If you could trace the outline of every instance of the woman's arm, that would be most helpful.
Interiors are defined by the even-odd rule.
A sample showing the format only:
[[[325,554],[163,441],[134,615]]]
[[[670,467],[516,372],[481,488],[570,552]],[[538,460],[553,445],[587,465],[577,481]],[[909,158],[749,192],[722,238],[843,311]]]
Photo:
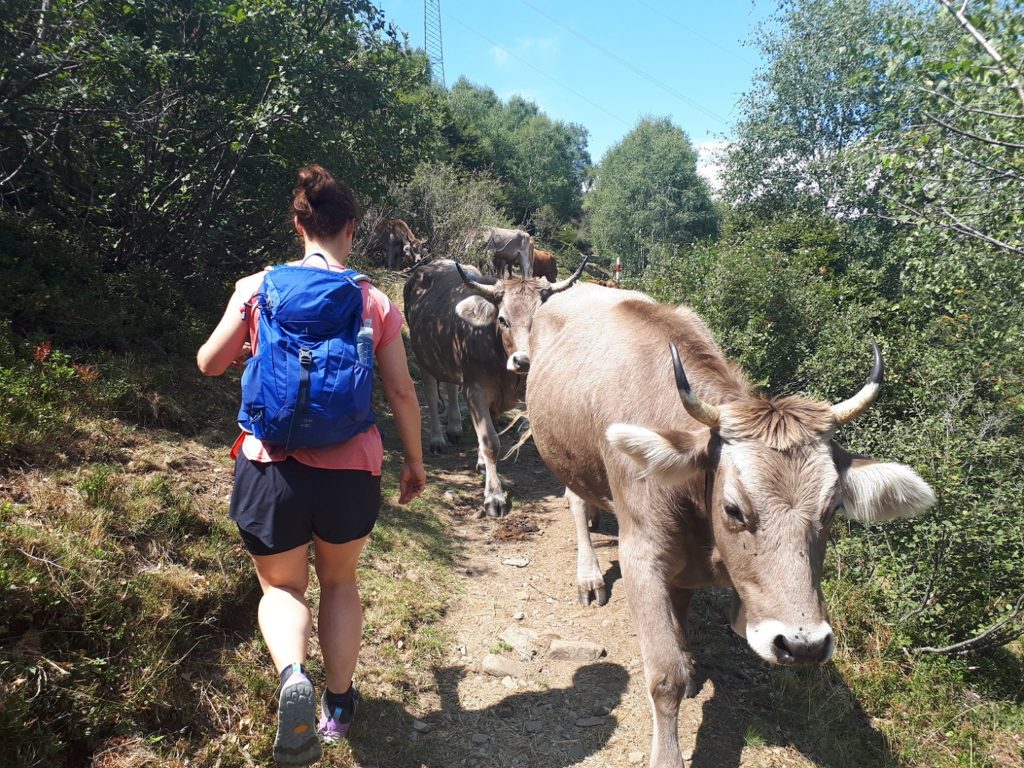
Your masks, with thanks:
[[[248,337],[248,324],[239,309],[239,304],[233,296],[217,326],[208,339],[199,349],[197,355],[197,363],[200,371],[206,376],[215,376],[223,374],[232,363],[241,356]]]
[[[408,367],[406,354],[401,336],[397,335],[393,340],[377,350],[376,358],[386,397],[394,415],[403,447],[405,459],[400,476],[400,494],[399,503],[404,504],[417,497],[425,488],[426,480],[422,451],[420,409],[418,400]]]

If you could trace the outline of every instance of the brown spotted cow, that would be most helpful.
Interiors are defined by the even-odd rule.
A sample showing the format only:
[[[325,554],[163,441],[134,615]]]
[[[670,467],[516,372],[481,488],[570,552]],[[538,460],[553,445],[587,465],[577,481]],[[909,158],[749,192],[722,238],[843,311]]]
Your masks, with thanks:
[[[817,665],[830,660],[836,646],[820,584],[830,523],[837,514],[867,523],[920,513],[936,501],[932,490],[912,468],[848,453],[834,441],[835,430],[868,409],[880,389],[883,358],[874,344],[875,365],[868,383],[852,398],[835,405],[798,396],[769,397],[756,393],[741,370],[725,358],[701,319],[690,308],[660,305],[638,293],[583,284],[546,302],[535,314],[530,340],[531,369],[527,384],[527,408],[534,440],[548,467],[565,483],[579,538],[578,578],[581,601],[607,601],[600,565],[590,543],[587,521],[599,507],[617,516],[622,579],[639,639],[653,719],[651,768],[682,768],[678,738],[678,714],[681,697],[695,694],[693,661],[688,649],[687,614],[694,589],[709,585],[731,586],[738,596],[732,626],[764,661],[783,665]]]
[[[485,471],[484,510],[490,516],[504,516],[510,509],[496,467],[500,443],[492,420],[523,400],[523,378],[531,366],[527,346],[533,314],[547,300],[573,286],[587,261],[568,279],[551,284],[546,279],[516,277],[499,280],[481,275],[477,269],[447,260],[438,260],[415,267],[404,287],[404,310],[410,333],[410,345],[421,370],[431,423],[430,452],[440,453],[446,449],[445,434],[454,443],[461,434],[461,417],[458,406],[457,387],[462,385],[478,441],[478,469]],[[447,430],[442,434],[438,404],[438,382],[448,383]]]

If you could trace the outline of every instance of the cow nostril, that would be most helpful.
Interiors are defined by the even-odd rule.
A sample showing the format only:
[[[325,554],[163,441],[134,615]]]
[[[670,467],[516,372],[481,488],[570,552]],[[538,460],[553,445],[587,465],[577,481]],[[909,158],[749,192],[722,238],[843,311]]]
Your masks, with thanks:
[[[793,655],[788,645],[787,644],[784,636],[780,634],[774,638],[773,643],[777,656],[780,661],[790,661],[793,659]]]

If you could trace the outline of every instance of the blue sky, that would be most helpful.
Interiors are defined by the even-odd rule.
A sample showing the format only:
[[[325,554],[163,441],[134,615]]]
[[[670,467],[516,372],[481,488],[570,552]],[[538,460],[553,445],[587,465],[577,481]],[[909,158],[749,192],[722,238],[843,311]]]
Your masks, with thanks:
[[[507,0],[497,3],[468,0],[441,0],[445,79],[449,87],[462,75],[475,84],[491,87],[504,101],[516,93],[534,102],[551,118],[581,124],[588,129],[590,154],[595,163],[644,116],[667,116],[687,133],[694,145],[703,146],[729,135],[738,116],[737,100],[750,87],[752,75],[760,61],[757,49],[743,43],[750,39],[758,23],[770,18],[776,4],[751,0],[590,0]],[[386,15],[408,34],[411,46],[424,47],[424,0],[380,0]]]

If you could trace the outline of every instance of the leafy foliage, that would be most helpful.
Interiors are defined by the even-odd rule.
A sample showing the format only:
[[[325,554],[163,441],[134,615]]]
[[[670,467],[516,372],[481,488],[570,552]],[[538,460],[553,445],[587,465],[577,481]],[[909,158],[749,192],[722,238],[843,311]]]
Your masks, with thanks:
[[[707,183],[696,173],[696,155],[686,135],[669,120],[664,119],[642,119],[623,140],[607,152],[595,174],[594,186],[587,198],[590,236],[598,256],[609,263],[620,257],[627,274],[640,274],[650,262],[652,251],[662,250],[671,253],[690,245],[699,239],[716,236],[718,229],[718,213],[711,199]]]
[[[282,204],[299,165],[321,159],[363,193],[381,192],[394,179],[407,176],[437,141],[423,107],[431,100],[424,58],[410,55],[387,31],[382,14],[367,0],[260,0],[242,5],[220,0],[188,4],[151,0],[45,3],[11,2],[0,68],[0,191],[5,207],[34,212],[78,231],[89,248],[103,254],[113,269],[144,262],[180,278],[208,270],[237,272],[252,265],[253,255],[281,244]]]
[[[548,210],[546,217],[563,223],[580,214],[583,182],[590,164],[590,158],[586,148],[587,131],[582,126],[552,120],[543,114],[535,104],[515,95],[504,104],[491,89],[475,86],[462,78],[451,89],[449,101],[453,116],[473,127],[480,137],[478,145],[488,167],[504,182],[507,199],[504,205],[508,217],[519,225],[527,225],[543,208]],[[469,167],[480,168],[476,161]]]

